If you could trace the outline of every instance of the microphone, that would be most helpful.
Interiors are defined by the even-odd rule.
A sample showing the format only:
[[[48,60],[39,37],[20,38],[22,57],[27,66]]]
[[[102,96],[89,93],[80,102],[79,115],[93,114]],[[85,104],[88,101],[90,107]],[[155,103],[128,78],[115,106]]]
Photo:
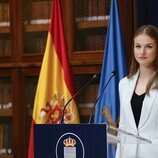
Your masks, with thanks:
[[[101,92],[97,98],[92,109],[92,111],[89,118],[88,124],[91,124],[93,115],[94,113],[95,108],[97,103],[101,97],[104,91],[113,77],[116,76],[116,71],[112,71],[109,79],[101,91]]]
[[[70,98],[64,106],[63,111],[62,109],[62,114],[60,122],[60,124],[63,124],[64,120],[64,114],[67,107],[72,100],[84,89],[94,80],[98,78],[100,78],[101,74],[100,73],[96,73],[98,74],[93,75],[93,77],[82,87]]]

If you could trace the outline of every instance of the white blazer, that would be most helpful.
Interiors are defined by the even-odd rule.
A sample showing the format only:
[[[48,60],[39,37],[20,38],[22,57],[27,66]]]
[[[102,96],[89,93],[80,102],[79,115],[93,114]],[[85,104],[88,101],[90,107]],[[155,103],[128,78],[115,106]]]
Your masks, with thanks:
[[[131,106],[131,99],[133,95],[138,77],[139,75],[139,70],[136,74],[129,79],[126,77],[121,80],[119,84],[120,104],[120,119],[119,128],[123,130],[127,131],[136,135],[139,136],[143,137],[152,141],[152,144],[142,144],[136,143],[129,137],[121,136],[120,139],[124,145],[120,145],[120,149],[117,149],[116,157],[119,158],[118,154],[121,149],[121,154],[122,154],[121,158],[133,158],[137,157],[144,158],[158,158],[158,91],[154,89],[149,90],[149,95],[146,95],[144,99],[138,127],[137,129],[135,121],[133,114]]]

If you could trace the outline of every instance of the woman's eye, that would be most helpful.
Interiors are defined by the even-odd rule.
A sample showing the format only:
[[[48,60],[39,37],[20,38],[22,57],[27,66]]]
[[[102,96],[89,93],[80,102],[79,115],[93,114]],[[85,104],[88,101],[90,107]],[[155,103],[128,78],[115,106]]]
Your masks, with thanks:
[[[141,48],[141,46],[139,45],[135,45],[135,48]]]
[[[149,45],[149,46],[146,47],[150,49],[153,47]]]

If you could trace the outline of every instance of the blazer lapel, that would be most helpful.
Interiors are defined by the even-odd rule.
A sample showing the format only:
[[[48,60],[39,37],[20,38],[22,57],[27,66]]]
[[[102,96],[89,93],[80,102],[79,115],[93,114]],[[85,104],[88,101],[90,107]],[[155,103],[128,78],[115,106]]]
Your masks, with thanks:
[[[127,98],[128,102],[126,108],[128,119],[132,127],[136,129],[137,128],[136,125],[133,113],[131,106],[131,99],[133,95],[135,88],[137,80],[139,75],[139,70],[136,74],[129,79],[129,88],[127,92]]]
[[[151,89],[149,94],[151,95],[146,95],[144,99],[142,109],[139,123],[138,128],[139,129],[145,124],[149,117],[152,107],[153,107],[155,98],[157,94],[157,90],[152,89],[152,91]]]

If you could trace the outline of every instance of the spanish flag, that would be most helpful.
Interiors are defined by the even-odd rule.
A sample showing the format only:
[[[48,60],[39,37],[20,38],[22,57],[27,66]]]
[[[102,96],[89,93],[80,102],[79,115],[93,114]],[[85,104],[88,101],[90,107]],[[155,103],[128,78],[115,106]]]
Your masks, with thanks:
[[[64,36],[62,18],[61,14],[60,5],[60,0],[53,0],[51,19],[50,28],[48,34],[46,48],[40,73],[36,93],[34,104],[32,124],[31,128],[30,139],[28,158],[34,158],[34,141],[33,124],[55,124],[60,123],[64,106],[70,99],[74,94],[70,68],[68,61],[68,56]],[[76,104],[74,100],[72,100],[67,107],[64,114],[64,124],[75,123],[79,123],[79,117]]]

